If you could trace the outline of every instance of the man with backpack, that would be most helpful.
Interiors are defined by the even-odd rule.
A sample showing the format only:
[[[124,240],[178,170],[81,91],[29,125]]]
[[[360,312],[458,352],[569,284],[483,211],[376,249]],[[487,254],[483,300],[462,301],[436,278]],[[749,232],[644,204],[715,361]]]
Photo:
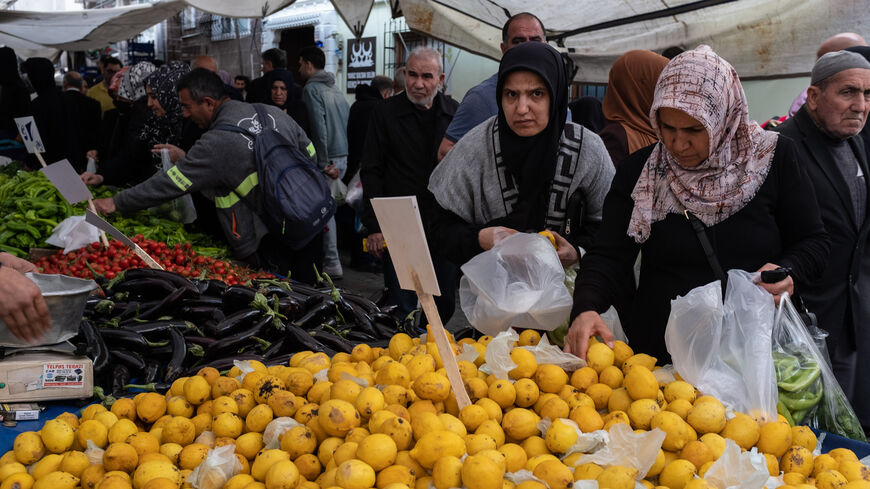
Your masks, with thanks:
[[[185,116],[206,132],[176,165],[167,172],[159,172],[147,180],[110,198],[94,200],[96,207],[102,213],[133,211],[154,206],[194,191],[200,191],[215,203],[220,224],[235,256],[253,266],[281,274],[290,272],[292,278],[309,283],[315,282],[313,264],[320,268],[322,263],[322,229],[335,210],[326,182],[313,162],[314,148],[300,127],[279,108],[231,100],[226,94],[223,81],[214,73],[200,67],[182,77],[176,86]]]

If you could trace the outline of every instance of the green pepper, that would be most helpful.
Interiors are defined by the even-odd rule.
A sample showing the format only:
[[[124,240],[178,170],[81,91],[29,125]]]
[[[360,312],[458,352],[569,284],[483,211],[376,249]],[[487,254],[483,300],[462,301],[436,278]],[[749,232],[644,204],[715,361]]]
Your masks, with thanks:
[[[777,401],[777,412],[781,415],[787,419],[791,427],[795,425],[795,421],[792,416],[787,407],[783,403],[782,401]]]
[[[821,370],[816,363],[814,368],[807,369],[803,368],[787,379],[777,383],[778,387],[783,390],[791,392],[795,392],[803,390],[820,377]]]
[[[793,414],[795,411],[806,410],[818,404],[821,399],[824,392],[822,388],[814,392],[807,390],[797,393],[779,392],[779,399]]]
[[[796,357],[783,353],[777,352],[773,352],[774,364],[777,379],[780,380],[786,379],[790,377],[800,369],[800,363]]]

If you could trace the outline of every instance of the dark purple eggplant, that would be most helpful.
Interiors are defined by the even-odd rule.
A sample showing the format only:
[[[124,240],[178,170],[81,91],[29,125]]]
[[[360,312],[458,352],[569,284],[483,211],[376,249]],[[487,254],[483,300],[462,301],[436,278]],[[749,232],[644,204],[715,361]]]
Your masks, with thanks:
[[[162,346],[166,344],[165,342],[161,343],[156,343],[148,341],[143,335],[137,332],[122,328],[102,328],[99,332],[106,344],[112,349],[116,347],[123,347],[132,349],[138,351],[144,352],[150,347]]]
[[[163,380],[164,382],[171,383],[180,376],[183,363],[187,355],[187,345],[184,337],[181,332],[173,328],[169,328],[169,334],[170,344],[172,347],[172,356],[167,364]]]
[[[202,296],[195,298],[182,299],[180,306],[184,307],[207,307],[218,308],[222,306],[222,301],[219,297]]]
[[[266,359],[271,358],[275,356],[281,352],[285,341],[286,337],[281,337],[271,342],[271,344],[262,354]]]
[[[144,370],[146,366],[144,358],[138,353],[133,351],[125,350],[118,348],[114,348],[110,350],[110,355],[118,362],[115,362],[124,364],[132,370],[130,371],[140,372]]]
[[[259,321],[263,315],[261,311],[250,307],[238,311],[228,316],[222,321],[216,324],[213,328],[209,328],[206,332],[208,335],[217,338],[221,338],[249,328],[250,326]]]
[[[311,329],[317,326],[321,323],[335,310],[334,305],[331,301],[325,301],[311,309],[307,310],[306,314],[290,323],[304,329]]]
[[[349,302],[355,306],[360,307],[369,315],[373,314],[379,310],[376,304],[368,299],[364,297],[355,294],[343,292],[342,296],[345,300]]]
[[[354,344],[325,329],[312,331],[312,336],[321,343],[333,349],[338,352],[350,353],[353,350]]]
[[[221,297],[222,301],[222,308],[226,313],[231,314],[237,311],[248,308],[255,298],[256,290],[250,287],[242,285],[233,285],[228,287]]]
[[[216,342],[218,340],[215,338],[202,336],[186,335],[185,337],[185,341],[190,344],[198,345],[203,347],[207,347]]]
[[[198,329],[195,324],[189,321],[179,320],[160,320],[156,321],[126,325],[125,324],[124,329],[141,334],[153,334],[164,333],[171,329],[179,329],[183,332],[198,332]]]
[[[151,277],[131,280],[127,280],[118,283],[110,289],[110,293],[127,293],[132,297],[139,297],[148,300],[154,300],[162,298],[175,291],[178,287],[173,283],[161,278]]]
[[[148,320],[163,316],[171,315],[178,303],[185,297],[189,297],[193,294],[198,293],[192,285],[189,287],[180,287],[166,296],[158,303],[151,307],[140,312],[136,319],[143,320]]]
[[[271,322],[272,318],[268,316],[262,316],[250,327],[240,332],[224,337],[213,343],[205,348],[205,360],[209,360],[218,358],[224,355],[233,355],[251,339],[251,337],[258,336],[266,327]]]
[[[302,311],[302,304],[294,298],[288,296],[279,298],[278,303],[278,313],[286,316],[288,320],[292,321],[301,315]]]
[[[146,268],[139,268],[137,269],[129,269],[123,272],[124,276],[123,281],[127,281],[145,278],[159,278],[171,283],[177,288],[189,288],[194,295],[199,296],[199,289],[189,280],[182,276],[174,273],[163,270]]]
[[[352,329],[350,329],[346,334],[346,338],[350,341],[358,343],[370,343],[378,340],[378,338],[368,334]]]
[[[86,342],[91,350],[91,358],[93,362],[93,369],[95,374],[99,374],[105,371],[109,365],[109,351],[102,337],[95,326],[89,320],[83,320],[80,324],[80,330]]]
[[[225,317],[222,311],[212,306],[182,306],[175,315],[178,317],[198,324],[213,319],[216,311],[220,312],[221,318]]]
[[[308,350],[316,352],[324,352],[331,357],[336,352],[313,337],[306,331],[292,324],[287,324],[285,330],[285,350],[289,352],[295,352]]]

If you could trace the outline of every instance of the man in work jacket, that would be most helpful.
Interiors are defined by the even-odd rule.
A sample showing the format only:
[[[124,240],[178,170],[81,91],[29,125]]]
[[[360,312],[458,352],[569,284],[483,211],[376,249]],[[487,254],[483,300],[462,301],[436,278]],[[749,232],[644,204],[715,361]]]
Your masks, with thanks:
[[[314,156],[314,147],[294,120],[276,107],[262,106],[268,115],[267,120],[259,121],[254,105],[229,99],[219,75],[199,67],[182,77],[177,88],[184,115],[206,131],[190,150],[167,172],[158,172],[147,180],[110,198],[94,200],[97,210],[105,214],[116,211],[127,212],[155,206],[197,190],[214,201],[221,226],[235,256],[252,266],[283,274],[289,271],[294,279],[309,283],[315,282],[313,265],[322,268],[322,234],[318,235],[302,249],[294,251],[285,246],[270,234],[259,216],[264,213],[254,152],[254,139],[248,135],[215,129],[219,124],[230,124],[259,133],[264,125],[273,128],[310,156]]]

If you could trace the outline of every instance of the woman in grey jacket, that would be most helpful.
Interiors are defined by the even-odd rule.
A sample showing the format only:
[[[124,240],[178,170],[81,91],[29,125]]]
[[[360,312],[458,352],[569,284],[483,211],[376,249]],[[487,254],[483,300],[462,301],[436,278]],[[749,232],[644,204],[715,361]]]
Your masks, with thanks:
[[[454,263],[461,265],[480,252],[490,249],[498,237],[517,232],[551,230],[556,237],[559,256],[565,265],[576,263],[580,254],[578,247],[587,247],[601,218],[602,205],[615,170],[604,145],[598,136],[579,125],[566,121],[568,99],[566,74],[560,54],[544,43],[524,43],[509,50],[501,60],[497,86],[498,114],[477,126],[459,140],[432,173],[428,187],[437,204],[431,234],[438,248]],[[580,215],[569,215],[569,203],[579,197],[582,202]]]

